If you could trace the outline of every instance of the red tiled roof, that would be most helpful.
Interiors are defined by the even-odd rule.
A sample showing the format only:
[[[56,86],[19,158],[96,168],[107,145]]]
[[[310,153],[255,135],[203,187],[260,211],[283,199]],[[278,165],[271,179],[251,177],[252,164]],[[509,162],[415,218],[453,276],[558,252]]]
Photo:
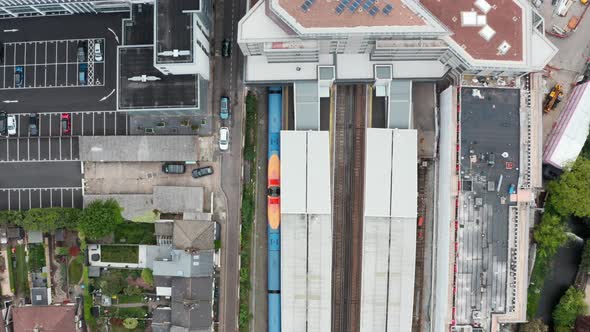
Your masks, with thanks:
[[[76,330],[74,318],[75,316],[75,306],[27,306],[23,307],[12,307],[13,326],[15,332],[31,332],[35,329],[45,332],[75,332]]]
[[[421,0],[422,4],[434,15],[453,32],[452,39],[461,46],[475,59],[490,60],[523,61],[523,10],[515,0],[486,0],[493,7],[486,15],[488,25],[496,32],[489,42],[480,36],[479,32],[482,27],[461,27],[461,11],[475,11],[480,15],[484,15],[475,5],[475,0]],[[498,55],[498,47],[505,40],[511,47],[505,55]]]
[[[371,26],[423,26],[426,24],[424,20],[411,10],[402,4],[401,0],[376,0],[374,5],[380,10],[375,16],[372,16],[360,6],[352,13],[346,7],[341,14],[337,14],[335,10],[340,1],[334,0],[315,0],[308,11],[304,12],[301,7],[305,0],[278,0],[280,6],[286,11],[300,24],[306,28],[323,28],[346,27]],[[381,10],[388,4],[392,5],[394,9],[386,16]],[[361,0],[361,4],[365,3],[365,0]],[[351,0],[351,4],[355,0]]]

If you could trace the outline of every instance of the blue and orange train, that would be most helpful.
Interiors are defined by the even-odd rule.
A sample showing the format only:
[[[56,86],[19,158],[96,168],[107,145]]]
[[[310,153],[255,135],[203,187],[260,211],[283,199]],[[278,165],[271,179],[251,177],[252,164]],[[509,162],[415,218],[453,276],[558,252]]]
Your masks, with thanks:
[[[281,332],[281,305],[280,292],[281,288],[280,281],[280,223],[281,219],[280,206],[280,136],[282,116],[282,91],[281,87],[270,87],[268,90],[268,108],[269,112],[268,139],[268,180],[267,184],[268,242],[268,332]]]

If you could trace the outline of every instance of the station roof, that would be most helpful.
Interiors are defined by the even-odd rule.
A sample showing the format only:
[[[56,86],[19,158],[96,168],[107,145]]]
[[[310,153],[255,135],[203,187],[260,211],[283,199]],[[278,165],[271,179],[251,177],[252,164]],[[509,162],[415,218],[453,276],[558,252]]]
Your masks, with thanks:
[[[176,50],[183,51],[190,51],[189,55],[180,55],[176,57],[158,55],[156,59],[157,63],[180,63],[192,61],[192,16],[189,12],[197,12],[200,8],[200,0],[156,0],[155,6],[156,14],[156,38],[157,36],[156,49],[157,53]]]
[[[397,331],[407,331],[411,330],[414,289],[414,272],[416,236],[417,194],[417,130],[411,130],[370,128],[366,130],[365,183],[365,216],[363,226],[362,280],[361,295],[361,330],[372,331],[386,330]]]
[[[198,159],[198,138],[194,136],[185,135],[187,136],[81,136],[79,140],[80,160],[84,161],[101,162],[146,162],[151,161],[155,162],[168,161],[193,161]]]
[[[200,83],[198,75],[165,75],[154,67],[154,51],[153,46],[127,46],[118,48],[118,109],[139,109],[176,109],[199,108],[198,92]],[[140,81],[145,74],[146,81]]]
[[[287,332],[306,331],[328,331],[331,325],[332,235],[329,136],[329,132],[305,131],[281,131],[281,286],[281,317],[282,331]]]

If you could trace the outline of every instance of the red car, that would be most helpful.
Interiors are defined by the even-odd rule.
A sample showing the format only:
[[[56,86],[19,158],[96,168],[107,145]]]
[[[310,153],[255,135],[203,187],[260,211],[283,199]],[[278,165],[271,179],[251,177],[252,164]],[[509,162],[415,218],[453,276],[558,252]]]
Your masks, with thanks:
[[[62,113],[61,116],[61,127],[62,135],[70,135],[71,133],[71,118],[70,114],[66,113]]]

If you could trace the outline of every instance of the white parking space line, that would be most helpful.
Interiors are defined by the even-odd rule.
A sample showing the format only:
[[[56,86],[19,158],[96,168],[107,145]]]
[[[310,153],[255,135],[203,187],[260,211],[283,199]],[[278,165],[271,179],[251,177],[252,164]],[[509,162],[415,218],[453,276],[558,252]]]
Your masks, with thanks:
[[[95,112],[93,112],[92,115],[92,133],[94,137],[95,135]]]
[[[43,43],[45,44],[45,65],[44,63],[45,71],[44,69],[45,75],[44,82],[44,86],[47,86],[47,49],[48,45],[47,43]]]
[[[30,209],[32,208],[31,203],[32,199],[31,201],[31,190],[28,191],[29,197],[29,209]]]
[[[61,142],[62,144],[62,139],[60,136],[58,141],[59,143],[59,160],[62,160],[62,149]]]
[[[11,204],[10,206],[11,196],[11,190],[8,190],[8,202],[9,202],[8,206],[8,210],[11,210]]]
[[[34,44],[35,48],[35,66],[33,67],[34,73],[34,85],[36,88],[37,84],[37,78],[36,80],[37,72],[36,68],[37,64],[37,43]]]

